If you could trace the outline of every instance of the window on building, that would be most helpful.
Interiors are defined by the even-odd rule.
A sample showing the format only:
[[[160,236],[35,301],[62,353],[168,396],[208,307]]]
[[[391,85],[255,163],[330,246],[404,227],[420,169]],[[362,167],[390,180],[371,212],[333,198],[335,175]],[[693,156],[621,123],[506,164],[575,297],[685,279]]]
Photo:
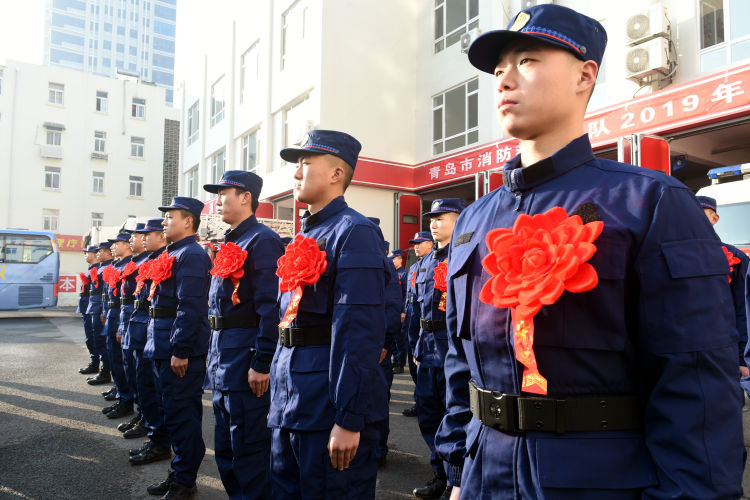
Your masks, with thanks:
[[[750,25],[744,21],[750,16],[750,3],[745,0],[699,0],[700,22],[700,72],[709,72],[728,65],[745,60],[750,59]]]
[[[222,150],[211,156],[211,175],[212,183],[217,183],[220,181],[225,169],[225,152],[226,151]]]
[[[91,226],[94,227],[100,228],[102,226],[103,222],[103,213],[96,213],[92,212],[91,215]]]
[[[95,131],[94,136],[94,151],[98,153],[106,153],[106,132],[100,131]]]
[[[466,146],[478,142],[478,80],[476,78],[433,97],[433,154],[439,154]]]
[[[92,192],[99,194],[104,193],[104,172],[93,172],[92,177]]]
[[[60,179],[61,169],[58,167],[44,166],[44,188],[49,189],[60,190]]]
[[[143,189],[143,177],[139,176],[129,176],[129,197],[142,197]]]
[[[225,94],[225,88],[224,77],[223,75],[211,86],[211,127],[222,121],[224,116]]]
[[[197,101],[189,108],[187,117],[188,125],[188,131],[187,129],[188,136],[187,140],[188,146],[194,142],[198,139],[199,123],[199,101]]]
[[[58,130],[54,130],[46,129],[46,144],[53,146],[61,146],[61,137],[62,133]]]
[[[186,173],[185,186],[186,184],[186,196],[197,198],[198,194],[198,165],[196,165]]]
[[[256,172],[258,165],[258,151],[257,130],[246,134],[242,138],[242,169],[251,172]]]
[[[49,103],[52,104],[62,106],[64,103],[64,85],[50,82],[48,86],[49,96]]]
[[[434,52],[437,53],[454,44],[460,40],[462,34],[472,30],[478,28],[479,18],[478,0],[435,0],[434,19]]]
[[[244,102],[257,92],[260,73],[260,60],[259,55],[258,42],[255,42],[241,57],[240,88],[240,103]]]
[[[145,118],[145,111],[146,103],[145,99],[141,98],[133,97],[132,99],[131,116],[137,118]]]
[[[309,115],[309,100],[306,95],[302,100],[284,110],[282,117],[282,133],[283,147],[291,145],[302,139],[305,133],[309,131],[312,127],[312,122]]]
[[[297,1],[283,13],[281,17],[280,50],[280,70],[283,71],[290,61],[298,55],[302,53],[304,42],[307,32],[305,25],[307,21],[307,8]]]
[[[46,209],[46,208],[42,210],[43,222],[43,230],[48,231],[54,232],[58,230],[59,224],[59,210],[55,209]]]
[[[137,158],[144,158],[144,152],[145,138],[132,136],[131,139],[131,151],[130,156]]]

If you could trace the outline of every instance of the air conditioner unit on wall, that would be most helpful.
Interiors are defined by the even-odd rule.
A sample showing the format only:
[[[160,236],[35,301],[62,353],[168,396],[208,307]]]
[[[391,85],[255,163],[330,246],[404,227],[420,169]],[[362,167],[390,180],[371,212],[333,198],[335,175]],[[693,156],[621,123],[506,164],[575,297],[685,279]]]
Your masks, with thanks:
[[[660,37],[638,45],[627,50],[625,59],[627,79],[639,82],[646,77],[656,73],[668,74],[670,65],[669,58],[669,41],[665,38]]]
[[[473,41],[481,34],[481,30],[477,28],[461,35],[460,40],[460,48],[462,53],[467,53],[470,46]]]
[[[627,19],[625,24],[626,44],[630,46],[634,46],[658,37],[668,37],[670,29],[668,20],[666,7],[660,3],[653,5],[647,10],[639,12],[631,16]]]

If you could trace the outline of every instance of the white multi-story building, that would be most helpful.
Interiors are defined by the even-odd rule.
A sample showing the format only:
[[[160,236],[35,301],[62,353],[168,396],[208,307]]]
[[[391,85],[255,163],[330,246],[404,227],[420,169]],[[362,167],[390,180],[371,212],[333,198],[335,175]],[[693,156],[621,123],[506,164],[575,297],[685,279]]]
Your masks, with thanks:
[[[50,231],[57,234],[61,250],[61,275],[77,275],[83,268],[81,257],[83,237],[94,226],[119,226],[129,217],[158,216],[156,208],[164,199],[165,162],[169,166],[170,155],[177,156],[177,134],[169,132],[178,130],[179,111],[166,105],[164,98],[165,89],[127,79],[116,79],[60,68],[9,61],[5,66],[0,66],[0,176],[3,180],[0,192],[0,227]]]
[[[554,2],[539,0],[435,0],[430,2],[321,0],[260,0],[226,23],[232,41],[219,53],[206,55],[201,77],[182,83],[178,91],[182,109],[180,192],[210,201],[201,184],[217,180],[225,168],[253,170],[264,178],[262,214],[296,220],[302,207],[292,200],[292,167],[281,161],[277,152],[313,127],[347,130],[364,145],[346,200],[366,215],[379,217],[385,237],[401,248],[421,225],[420,215],[434,198],[454,196],[472,201],[498,184],[497,170],[516,153],[516,140],[504,136],[495,117],[493,76],[479,73],[468,63],[464,48],[480,33],[506,26],[514,13],[530,5]],[[636,0],[629,2],[605,2],[590,0],[554,0],[599,20],[608,32],[609,41],[585,124],[597,154],[666,170],[694,189],[709,183],[705,173],[712,167],[750,162],[746,138],[750,129],[750,39],[745,0]],[[647,146],[644,134],[664,139]]]

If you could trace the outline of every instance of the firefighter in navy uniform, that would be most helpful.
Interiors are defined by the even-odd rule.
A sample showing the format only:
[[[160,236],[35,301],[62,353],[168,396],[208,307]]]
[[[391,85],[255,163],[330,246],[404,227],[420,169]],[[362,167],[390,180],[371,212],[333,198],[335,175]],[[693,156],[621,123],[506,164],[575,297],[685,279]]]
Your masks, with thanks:
[[[597,21],[562,6],[544,4],[521,11],[505,30],[485,32],[471,44],[468,60],[480,70],[495,74],[496,108],[504,131],[520,140],[520,154],[504,165],[504,185],[474,202],[458,219],[453,234],[447,275],[449,350],[446,360],[447,412],[436,437],[438,453],[448,462],[453,498],[643,499],[652,498],[728,499],[741,497],[743,467],[742,396],[737,377],[737,341],[732,300],[727,281],[729,269],[719,241],[690,190],[680,182],[659,172],[594,157],[588,135],[582,135],[584,115],[606,44],[606,31]]]
[[[134,308],[128,323],[128,341],[135,359],[136,387],[144,423],[149,439],[140,447],[129,450],[129,462],[133,465],[142,465],[171,458],[170,442],[164,419],[164,409],[161,405],[161,396],[157,393],[153,359],[145,358],[144,351],[147,340],[147,330],[149,322],[149,302],[148,298],[152,284],[149,267],[165,250],[167,242],[163,230],[163,218],[154,218],[147,221],[144,228],[136,229],[136,233],[143,236],[146,258],[140,262],[136,283]],[[147,489],[149,494],[156,495],[167,494],[174,474],[169,474],[166,480],[150,485]]]
[[[300,145],[282,149],[281,158],[296,165],[294,198],[310,207],[301,220],[301,231],[289,245],[279,264],[280,286],[290,290],[281,293],[280,310],[282,318],[279,342],[271,368],[271,406],[268,425],[272,428],[271,474],[274,498],[374,498],[377,469],[376,453],[379,437],[378,424],[388,417],[387,384],[379,364],[386,329],[384,298],[383,241],[374,225],[359,213],[348,207],[343,195],[351,180],[361,145],[353,137],[337,131],[312,130]]]
[[[416,387],[417,375],[417,367],[414,361],[413,354],[419,337],[421,312],[417,298],[416,280],[421,269],[423,257],[431,253],[434,245],[430,231],[416,232],[410,243],[413,247],[417,260],[410,267],[407,274],[406,292],[404,308],[405,316],[402,325],[402,333],[408,342],[408,364],[411,377]],[[417,417],[416,404],[403,410],[402,415],[410,417]]]
[[[84,252],[84,257],[88,267],[86,273],[81,273],[82,286],[79,295],[79,300],[76,312],[81,314],[85,336],[85,342],[90,358],[89,364],[85,367],[79,369],[79,373],[84,374],[91,374],[99,372],[99,365],[100,361],[95,342],[93,337],[94,333],[93,327],[86,313],[89,304],[90,284],[91,279],[90,276],[91,269],[95,267],[97,262],[96,253],[99,247],[93,246],[89,246]]]
[[[258,221],[255,215],[263,182],[255,173],[233,170],[225,172],[219,183],[205,185],[204,190],[218,195],[216,207],[224,222],[230,225],[214,261],[209,299],[209,324],[212,330],[207,374],[204,388],[213,390],[213,404],[215,419],[215,456],[224,488],[231,499],[265,499],[271,496],[269,469],[270,435],[267,419],[270,402],[270,366],[278,341],[278,294],[277,261],[284,252],[283,244],[276,233]]]
[[[435,434],[445,413],[445,378],[443,368],[448,345],[445,317],[446,305],[446,295],[436,276],[438,266],[445,267],[448,257],[453,226],[457,217],[466,206],[465,200],[457,198],[435,199],[431,205],[431,211],[423,215],[430,218],[430,229],[431,235],[436,244],[436,248],[422,259],[421,271],[416,278],[417,301],[420,314],[420,330],[414,353],[414,358],[417,365],[417,379],[415,389],[415,397],[418,422],[421,433],[431,451],[430,462],[434,473],[432,479],[422,487],[415,488],[413,492],[416,498],[423,499],[440,498],[446,489],[447,473],[444,462],[435,452]]]
[[[149,312],[150,319],[143,356],[153,360],[156,384],[164,415],[164,421],[175,454],[167,478],[169,489],[162,498],[174,500],[192,498],[197,490],[195,483],[199,467],[205,453],[205,446],[202,436],[202,388],[206,373],[206,361],[210,332],[208,322],[208,293],[210,282],[210,258],[196,240],[203,203],[193,198],[175,196],[171,205],[158,207],[165,215],[163,224],[165,236],[171,243],[155,260],[150,274],[153,295]]]
[[[112,264],[114,280],[107,284],[107,308],[105,328],[107,335],[107,348],[112,375],[119,400],[112,406],[103,409],[103,413],[110,419],[115,419],[124,417],[134,413],[134,402],[135,396],[134,391],[126,375],[122,349],[120,340],[121,336],[120,320],[121,316],[121,276],[126,265],[131,261],[132,257],[129,241],[132,233],[123,231],[114,238],[108,241],[116,259]]]
[[[104,268],[110,265],[112,261],[112,256],[109,247],[109,242],[105,240],[97,248],[97,259],[96,272],[92,269],[90,273],[91,278],[89,302],[86,313],[92,326],[92,331],[95,348],[101,361],[101,370],[97,376],[88,378],[87,383],[91,385],[100,385],[112,382],[109,357],[107,350],[106,332],[105,328],[107,305],[107,286],[102,275]]]
[[[732,245],[722,242],[722,246],[730,253],[725,257],[732,260],[730,267],[729,283],[733,299],[735,314],[735,321],[739,339],[739,366],[740,376],[744,378],[750,375],[745,358],[745,352],[748,338],[747,331],[746,293],[745,289],[747,272],[750,259],[744,252]],[[698,201],[710,223],[714,226],[720,219],[717,209],[717,203],[714,198],[706,196],[696,196]],[[750,394],[748,380],[741,383]]]
[[[396,334],[395,343],[395,350],[393,354],[393,373],[398,374],[403,373],[407,362],[408,354],[408,341],[404,332],[402,332],[401,325],[405,318],[405,312],[404,307],[406,295],[407,281],[407,270],[405,267],[404,252],[400,249],[394,249],[389,257],[396,271],[399,285],[401,289],[401,310],[399,326],[399,330]]]

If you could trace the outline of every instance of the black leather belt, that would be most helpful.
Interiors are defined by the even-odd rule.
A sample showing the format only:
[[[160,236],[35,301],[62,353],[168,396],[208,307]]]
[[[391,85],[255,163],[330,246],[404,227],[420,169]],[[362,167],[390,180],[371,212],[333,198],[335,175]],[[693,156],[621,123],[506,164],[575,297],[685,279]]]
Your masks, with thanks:
[[[293,328],[279,328],[279,341],[282,346],[286,347],[320,345],[331,345],[331,326],[323,327]]]
[[[149,305],[148,301],[145,301],[135,300],[134,305],[134,309],[139,310],[148,311],[150,306]]]
[[[149,316],[152,318],[175,318],[177,314],[177,307],[163,307],[151,306],[149,309]]]
[[[100,292],[90,292],[90,296],[101,296],[102,294],[101,290]]]
[[[113,309],[121,308],[120,307],[121,303],[119,299],[118,300],[112,301],[108,301],[107,306],[108,304],[108,308]]]
[[[81,292],[79,293],[80,297],[86,297],[90,295],[88,291],[84,292]]]
[[[520,432],[531,431],[556,433],[636,430],[641,428],[641,407],[637,396],[623,395],[583,396],[561,398],[522,396],[478,388],[472,379],[469,383],[470,407],[472,414],[485,425],[505,432]]]
[[[432,320],[420,319],[420,325],[422,329],[427,332],[445,330],[447,327],[445,320]]]
[[[258,326],[258,316],[254,314],[249,314],[247,315],[219,316],[209,315],[209,325],[212,330],[219,330],[235,328],[249,328]]]
[[[130,305],[134,304],[135,300],[135,299],[131,297],[132,298],[121,298],[120,301],[121,305]]]

